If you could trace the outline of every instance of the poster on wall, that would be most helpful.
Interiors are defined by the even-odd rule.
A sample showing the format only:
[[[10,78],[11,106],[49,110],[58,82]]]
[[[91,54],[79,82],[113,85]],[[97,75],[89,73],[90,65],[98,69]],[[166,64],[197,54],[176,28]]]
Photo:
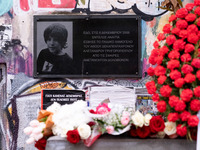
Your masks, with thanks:
[[[60,15],[44,16],[34,16],[34,77],[38,78],[43,77],[53,78],[58,77],[134,77],[138,78],[141,77],[141,19],[139,16],[127,15],[108,15],[100,16],[96,15],[92,16],[82,15],[81,16],[77,15]]]

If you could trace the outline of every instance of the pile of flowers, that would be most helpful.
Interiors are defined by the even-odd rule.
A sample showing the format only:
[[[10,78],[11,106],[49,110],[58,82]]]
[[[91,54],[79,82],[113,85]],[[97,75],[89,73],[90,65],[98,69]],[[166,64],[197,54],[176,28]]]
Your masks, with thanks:
[[[200,0],[194,0],[194,3],[190,3],[186,4],[185,8],[181,8],[169,17],[169,23],[163,27],[163,33],[158,33],[157,39],[154,43],[154,47],[149,58],[149,62],[156,67],[150,67],[147,72],[152,77],[152,81],[147,82],[146,85],[149,94],[153,94],[153,101],[157,102],[157,108],[160,113],[165,116],[167,121],[173,122],[177,124],[176,131],[177,134],[182,137],[186,136],[191,139],[191,130],[197,127],[199,120],[197,114],[200,109],[200,50],[199,46],[200,38]]]

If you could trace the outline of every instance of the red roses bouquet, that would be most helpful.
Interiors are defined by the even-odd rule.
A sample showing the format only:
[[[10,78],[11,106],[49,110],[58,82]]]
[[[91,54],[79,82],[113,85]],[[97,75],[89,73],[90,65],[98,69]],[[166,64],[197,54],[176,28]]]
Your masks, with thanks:
[[[185,8],[178,9],[175,14],[172,14],[169,18],[169,23],[163,27],[163,33],[159,33],[157,37],[157,41],[154,42],[154,48],[151,53],[149,60],[150,64],[157,66],[155,68],[151,67],[147,71],[150,76],[152,76],[153,80],[146,83],[146,87],[149,94],[153,94],[153,101],[157,102],[157,107],[158,111],[164,115],[169,122],[176,122],[177,126],[176,131],[177,134],[182,137],[186,136],[191,139],[190,134],[190,129],[198,126],[199,120],[196,113],[200,110],[200,46],[199,48],[200,40],[200,0],[194,0],[194,3],[190,3],[186,4]]]

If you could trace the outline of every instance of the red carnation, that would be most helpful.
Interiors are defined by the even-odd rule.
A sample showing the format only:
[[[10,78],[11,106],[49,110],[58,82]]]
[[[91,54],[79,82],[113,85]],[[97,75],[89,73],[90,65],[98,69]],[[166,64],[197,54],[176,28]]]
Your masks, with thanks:
[[[191,115],[190,112],[186,111],[183,111],[180,115],[181,120],[183,121],[187,121]]]
[[[149,67],[147,71],[147,72],[149,76],[153,76],[154,74],[154,68],[153,67]]]
[[[71,143],[75,144],[79,142],[80,140],[80,136],[78,132],[78,130],[69,130],[67,133],[67,140]]]
[[[176,16],[179,18],[185,18],[188,14],[188,13],[187,9],[183,8],[179,9],[176,11]]]
[[[165,34],[163,33],[159,33],[157,37],[158,40],[161,41],[165,39]]]
[[[188,36],[188,31],[186,30],[181,30],[179,33],[179,37],[183,38],[181,39],[186,39]]]
[[[158,80],[158,84],[163,84],[167,78],[165,75],[160,75],[162,76],[159,76]]]
[[[181,19],[180,21],[179,19],[176,23],[176,27],[181,28],[179,29],[183,29],[187,28],[188,24],[187,21]]]
[[[199,111],[200,109],[200,100],[196,99],[192,100],[190,103],[190,107],[192,111]]]
[[[159,46],[158,40],[157,42],[156,40],[153,44],[154,48],[158,48]]]
[[[178,88],[182,88],[182,87],[185,83],[184,79],[182,78],[180,78],[174,81],[174,85]]]
[[[167,46],[164,46],[159,49],[159,53],[162,57],[163,56],[167,53],[168,53],[169,50]]]
[[[180,66],[180,62],[177,60],[170,60],[169,62],[168,60],[167,68],[171,70],[176,69],[174,68],[179,68]]]
[[[160,101],[157,103],[157,107],[158,111],[162,113],[166,111],[166,102],[164,101]]]
[[[175,122],[179,119],[179,114],[177,113],[169,113],[168,118],[167,116],[168,121]]]
[[[187,3],[185,6],[185,8],[189,11],[191,11],[193,9],[194,5],[194,3]]]
[[[184,102],[181,100],[177,101],[177,102],[175,106],[175,111],[179,111],[178,112],[185,110],[186,106],[185,102]]]
[[[188,22],[192,22],[195,21],[196,17],[196,15],[192,13],[188,14],[185,18]]]
[[[189,42],[195,44],[198,42],[199,38],[197,34],[193,33],[189,34],[187,39],[188,41]]]
[[[175,41],[173,45],[173,49],[176,50],[183,50],[185,47],[185,42],[181,39],[179,39]]]
[[[143,126],[142,128],[140,127],[139,126],[136,130],[137,135],[141,138],[145,138],[149,136],[150,134],[150,127],[148,126]]]
[[[180,57],[180,53],[178,51],[174,50],[173,50],[169,52],[168,57],[171,59],[178,59]]]
[[[190,73],[188,75],[187,73],[184,79],[186,83],[191,83],[195,81],[196,79],[195,75],[194,75]]]
[[[180,124],[176,126],[178,127],[176,128],[177,130],[177,134],[182,137],[183,137],[187,134],[187,130],[186,126],[184,126]]]
[[[155,67],[154,71],[156,76],[165,75],[166,71],[165,67],[164,67],[160,65],[159,65]]]
[[[163,32],[166,33],[170,33],[171,29],[172,26],[169,24],[165,24],[163,28]]]
[[[156,133],[160,131],[163,131],[165,127],[164,121],[161,116],[153,116],[150,121],[150,128],[152,133]]]
[[[200,70],[199,70],[196,72],[196,76],[199,81],[200,79]]]
[[[171,107],[175,107],[176,103],[181,100],[178,99],[180,98],[174,95],[173,95],[169,97],[169,104]]]
[[[193,91],[189,89],[184,89],[181,93],[180,98],[181,96],[181,99],[185,102],[189,102],[190,100],[193,96]]]
[[[177,19],[176,15],[174,15],[172,14],[169,18],[169,22],[171,22]]]
[[[192,59],[190,54],[183,54],[181,57],[181,61],[184,62],[188,62],[192,60],[190,59]]]
[[[185,47],[184,53],[185,51],[185,53],[189,53],[193,51],[194,51],[195,48],[193,44],[186,44]]]
[[[160,94],[157,93],[153,94],[152,99],[155,103],[156,102],[160,101],[159,95]]]
[[[171,45],[176,41],[176,37],[173,35],[169,35],[166,39],[166,43],[169,45]]]
[[[197,7],[194,12],[196,13],[194,14],[200,15],[200,7]]]
[[[194,0],[194,4],[195,6],[199,6],[200,4],[200,0]]]
[[[196,97],[200,97],[200,86],[197,86],[194,90],[194,94]]]
[[[160,90],[160,94],[165,97],[169,97],[171,95],[172,89],[169,85],[165,85],[161,87]]]
[[[199,69],[200,67],[200,59],[196,58],[195,57],[192,61],[191,65],[194,66],[194,67]]]
[[[180,78],[181,78],[181,74],[178,70],[175,70],[171,71],[171,73],[169,75],[172,80],[176,80]]]
[[[195,115],[191,116],[190,116],[187,122],[190,127],[196,127],[197,126],[199,122],[199,118]]]
[[[198,33],[198,29],[196,25],[192,24],[193,25],[189,25],[187,28],[188,34],[194,33],[197,34]]]
[[[175,27],[175,28],[172,29],[171,33],[177,35],[179,35],[180,31],[180,29]]]
[[[156,59],[157,64],[160,65],[161,65],[163,60],[163,56],[158,56]]]
[[[187,74],[193,72],[193,67],[191,65],[185,64],[184,64],[181,69],[181,71],[185,74]]]
[[[154,94],[156,92],[156,88],[155,83],[154,81],[150,81],[145,84],[148,92],[150,94]]]
[[[35,142],[35,147],[39,150],[45,150],[46,145],[47,141],[44,137],[39,140]]]
[[[153,65],[155,65],[157,61],[156,60],[157,56],[153,55],[150,55],[149,59],[149,63]]]

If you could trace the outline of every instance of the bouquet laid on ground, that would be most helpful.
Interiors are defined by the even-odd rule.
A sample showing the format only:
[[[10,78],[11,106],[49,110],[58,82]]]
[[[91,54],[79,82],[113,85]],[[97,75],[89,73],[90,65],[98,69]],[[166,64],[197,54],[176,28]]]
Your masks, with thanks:
[[[200,109],[200,49],[199,45],[200,39],[200,0],[194,0],[194,3],[190,3],[186,4],[185,8],[178,9],[175,14],[172,14],[169,18],[169,23],[163,27],[163,33],[159,33],[155,42],[154,47],[149,58],[149,62],[153,65],[157,66],[148,68],[148,74],[152,77],[152,81],[147,82],[146,85],[149,94],[153,94],[153,101],[157,102],[157,108],[160,113],[165,116],[167,121],[173,122],[177,124],[176,131],[177,134],[182,137],[186,136],[191,140],[191,131],[197,127],[199,120],[197,114]]]

